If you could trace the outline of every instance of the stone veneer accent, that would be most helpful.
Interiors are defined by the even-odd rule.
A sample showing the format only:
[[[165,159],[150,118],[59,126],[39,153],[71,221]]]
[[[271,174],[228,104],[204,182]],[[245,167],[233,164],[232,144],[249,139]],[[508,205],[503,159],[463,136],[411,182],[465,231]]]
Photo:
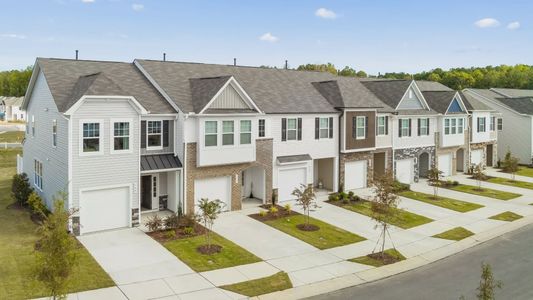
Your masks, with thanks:
[[[387,149],[383,149],[372,151],[367,151],[347,153],[340,153],[339,158],[339,184],[344,186],[345,180],[345,164],[348,162],[363,160],[367,160],[367,185],[370,185],[373,180],[373,171],[374,165],[373,161],[374,153],[379,153],[386,152],[386,165],[390,167],[392,164],[392,147]]]
[[[436,155],[448,154],[452,154],[452,175],[457,175],[457,157],[456,155],[458,150],[462,148],[464,152],[464,172],[466,172],[469,168],[470,155],[469,150],[467,146],[469,142],[470,134],[469,130],[466,128],[463,133],[464,133],[464,145],[443,148],[439,146],[436,151]],[[440,140],[441,132],[435,132],[435,144],[440,146]],[[437,162],[437,160],[434,161]]]
[[[398,160],[413,158],[416,158],[416,162],[414,165],[414,181],[418,183],[419,177],[419,163],[418,158],[421,154],[425,152],[430,155],[430,160],[429,165],[431,168],[431,164],[435,163],[436,146],[428,146],[426,147],[419,147],[399,149],[394,149],[394,157],[395,161]],[[395,174],[396,172],[396,166],[394,166]]]
[[[231,176],[231,210],[241,210],[241,183],[242,179],[241,172],[250,167],[259,166],[265,170],[265,202],[270,203],[272,200],[272,175],[273,153],[273,139],[261,139],[256,141],[256,161],[249,163],[242,163],[236,164],[201,167],[197,167],[197,143],[188,143],[186,146],[186,162],[185,169],[187,182],[186,183],[186,213],[194,213],[194,181],[197,179],[225,176]],[[239,177],[239,182],[235,182],[235,174]]]
[[[132,227],[140,226],[139,225],[139,208],[133,208],[131,211],[131,217]]]
[[[495,166],[498,160],[497,145],[498,144],[494,141],[489,141],[491,142],[473,143],[470,146],[470,150],[477,150],[481,149],[483,150],[482,161],[481,161],[484,168],[486,167],[487,144],[488,145],[493,145],[493,156],[492,158],[493,166]],[[467,166],[467,170],[470,170],[471,165],[470,164],[471,161],[470,152],[467,157],[468,157]]]

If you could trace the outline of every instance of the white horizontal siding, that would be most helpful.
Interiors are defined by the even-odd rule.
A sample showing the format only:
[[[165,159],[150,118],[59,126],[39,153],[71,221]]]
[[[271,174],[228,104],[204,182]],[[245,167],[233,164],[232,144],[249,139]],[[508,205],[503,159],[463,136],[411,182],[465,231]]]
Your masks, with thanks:
[[[377,135],[377,123],[378,118],[376,116],[376,148],[385,148],[392,147],[392,138],[393,134],[392,127],[392,119],[390,116],[387,118],[388,122],[388,134],[386,135]],[[384,116],[386,115],[382,115],[378,114],[377,116]]]
[[[420,147],[427,146],[431,146],[435,144],[435,140],[434,136],[437,129],[437,121],[435,117],[429,117],[429,123],[430,121],[429,130],[429,135],[425,136],[417,136],[418,129],[417,118],[428,118],[427,116],[420,115],[422,116],[410,116],[412,117],[404,116],[406,117],[399,116],[392,118],[392,125],[389,129],[393,135],[393,144],[395,149],[408,148]],[[399,137],[398,120],[400,118],[411,118],[411,137]]]

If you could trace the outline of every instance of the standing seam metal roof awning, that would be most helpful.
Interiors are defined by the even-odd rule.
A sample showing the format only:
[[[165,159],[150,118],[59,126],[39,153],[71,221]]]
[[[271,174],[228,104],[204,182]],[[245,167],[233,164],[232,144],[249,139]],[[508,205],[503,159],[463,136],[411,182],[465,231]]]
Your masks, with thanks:
[[[158,154],[156,155],[145,155],[141,156],[141,172],[146,171],[153,171],[171,169],[175,169],[182,168],[182,164],[177,156],[175,156],[172,154]]]
[[[301,155],[282,156],[278,156],[277,158],[278,164],[298,163],[299,162],[309,161],[312,160],[311,156],[308,154],[303,154]]]

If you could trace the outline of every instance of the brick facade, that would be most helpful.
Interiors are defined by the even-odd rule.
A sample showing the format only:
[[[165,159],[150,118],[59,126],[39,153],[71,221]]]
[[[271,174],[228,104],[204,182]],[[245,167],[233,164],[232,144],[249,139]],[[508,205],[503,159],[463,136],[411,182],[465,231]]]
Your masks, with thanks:
[[[188,143],[186,146],[186,163],[185,167],[186,177],[186,213],[193,213],[195,205],[194,200],[194,183],[196,179],[200,179],[225,176],[231,176],[231,210],[237,210],[241,209],[241,187],[242,177],[241,173],[248,168],[256,166],[263,168],[265,171],[265,202],[271,202],[272,196],[272,175],[273,153],[273,139],[261,139],[256,141],[256,161],[249,163],[201,167],[197,167],[197,143]],[[237,175],[238,181],[235,180]]]

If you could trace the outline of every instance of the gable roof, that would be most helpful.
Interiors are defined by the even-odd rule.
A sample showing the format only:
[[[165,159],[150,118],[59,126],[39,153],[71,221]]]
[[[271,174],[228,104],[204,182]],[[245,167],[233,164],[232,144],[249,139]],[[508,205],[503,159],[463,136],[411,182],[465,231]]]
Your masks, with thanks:
[[[369,79],[365,79],[360,82],[364,85],[382,101],[390,107],[396,108],[402,99],[413,80],[383,80]]]
[[[163,114],[177,112],[172,107],[141,73],[132,63],[76,60],[45,58],[38,58],[36,63],[44,75],[58,109],[61,112],[65,112],[83,95],[113,95],[132,96],[147,109],[150,113]]]
[[[428,103],[430,107],[439,113],[444,114],[448,113],[448,109],[451,103],[456,98],[457,92],[453,90],[449,91],[427,91],[423,92],[424,97]]]
[[[23,97],[0,97],[0,100],[2,100],[6,106],[21,106],[21,105],[23,101]]]
[[[220,90],[229,80],[232,76],[217,76],[219,77],[197,78],[189,79],[192,99],[193,109],[195,113],[199,113],[213,98]]]
[[[503,98],[496,98],[498,99],[496,100],[521,114],[533,115],[533,97],[525,97],[509,98],[505,98],[501,97]]]
[[[438,82],[422,80],[416,80],[416,83],[421,92],[430,91],[454,91],[454,90]]]
[[[468,90],[464,90],[466,91],[460,91],[459,94],[462,99],[464,104],[468,111],[477,111],[475,110],[482,111],[490,111],[494,110],[492,108],[476,98],[469,93]]]
[[[184,113],[195,112],[197,108],[190,83],[190,79],[201,78],[209,78],[225,76],[232,76],[239,83],[262,112],[269,113],[322,113],[339,112],[313,86],[313,82],[325,81],[335,79],[334,75],[328,73],[252,67],[164,61],[144,60],[136,60],[137,65],[148,74]]]
[[[533,90],[521,89],[500,88],[491,88],[490,90],[494,92],[499,94],[504,97],[515,98],[529,97],[533,97]]]

